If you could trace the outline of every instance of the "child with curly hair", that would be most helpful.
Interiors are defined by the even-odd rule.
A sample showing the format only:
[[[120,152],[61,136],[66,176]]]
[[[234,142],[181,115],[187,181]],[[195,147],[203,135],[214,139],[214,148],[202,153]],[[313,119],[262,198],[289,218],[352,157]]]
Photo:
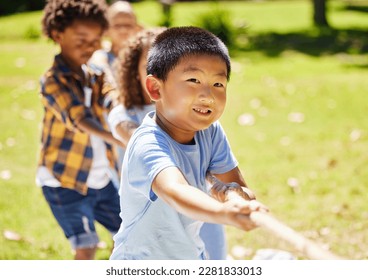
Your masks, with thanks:
[[[113,236],[119,228],[121,221],[119,215],[120,209],[117,189],[113,182],[118,180],[112,175],[117,173],[116,157],[111,145],[123,145],[111,133],[105,120],[104,113],[108,111],[116,91],[108,82],[104,73],[87,66],[88,61],[96,49],[100,47],[102,35],[108,24],[105,14],[106,8],[105,2],[100,0],[50,0],[45,4],[42,25],[44,33],[60,47],[60,53],[55,56],[53,64],[50,69],[46,71],[41,80],[41,99],[44,109],[44,113],[40,154],[36,178],[37,184],[42,187],[43,194],[55,218],[59,224],[75,253],[74,259],[94,259],[99,238],[95,226],[95,220],[103,225]]]
[[[119,91],[119,104],[112,109],[108,116],[108,122],[114,136],[118,139],[126,146],[131,136],[135,130],[141,123],[147,113],[154,110],[155,106],[151,101],[146,91],[145,85],[147,58],[148,51],[156,36],[166,29],[164,28],[150,28],[137,33],[134,37],[130,39],[126,47],[120,51],[119,57],[114,64],[114,68],[116,73],[116,78]],[[121,151],[120,164],[122,161],[123,151]]]

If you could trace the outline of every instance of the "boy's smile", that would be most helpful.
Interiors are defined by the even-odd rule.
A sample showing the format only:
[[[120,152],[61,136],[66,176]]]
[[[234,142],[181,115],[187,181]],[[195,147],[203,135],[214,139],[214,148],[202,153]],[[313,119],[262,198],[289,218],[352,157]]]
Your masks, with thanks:
[[[205,55],[190,55],[182,58],[173,70],[170,71],[166,80],[164,81],[157,79],[159,86],[159,96],[157,98],[151,94],[151,98],[156,101],[156,111],[158,124],[174,139],[180,143],[190,143],[192,140],[196,131],[205,129],[220,118],[224,110],[226,102],[227,70],[225,62],[219,56]]]

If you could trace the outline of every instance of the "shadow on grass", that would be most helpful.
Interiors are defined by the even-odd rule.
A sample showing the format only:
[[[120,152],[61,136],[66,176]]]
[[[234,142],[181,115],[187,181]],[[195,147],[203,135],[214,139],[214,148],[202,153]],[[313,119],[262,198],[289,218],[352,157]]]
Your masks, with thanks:
[[[368,53],[368,40],[367,31],[362,29],[334,29],[328,28],[326,29],[312,29],[303,31],[288,33],[276,33],[272,32],[268,33],[252,34],[249,35],[244,33],[238,35],[236,47],[232,48],[235,56],[238,50],[243,52],[252,51],[260,52],[269,57],[276,57],[281,55],[284,51],[291,50],[316,57],[321,56],[339,54],[347,54],[360,55]],[[361,63],[356,66],[367,68],[368,66],[368,61],[363,64]]]
[[[366,30],[352,29],[336,30],[338,29],[327,29],[325,30],[308,30],[295,33],[265,33],[253,35],[240,34],[238,38],[240,43],[237,49],[243,51],[259,51],[271,57],[278,56],[285,50],[293,50],[313,56],[329,55],[338,53],[363,54],[368,52],[368,38]],[[242,45],[242,36],[246,37],[246,43]]]
[[[350,4],[345,6],[345,10],[356,11],[366,13],[368,13],[368,6],[366,5],[358,5]]]

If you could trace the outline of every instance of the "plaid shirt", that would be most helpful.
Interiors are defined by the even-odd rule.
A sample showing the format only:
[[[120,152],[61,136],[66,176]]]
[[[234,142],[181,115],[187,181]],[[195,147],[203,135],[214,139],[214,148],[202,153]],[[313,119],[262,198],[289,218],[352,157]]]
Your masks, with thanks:
[[[87,66],[85,85],[80,77],[71,71],[62,59],[60,55],[56,55],[53,66],[47,71],[41,79],[41,100],[44,107],[44,114],[39,162],[39,166],[46,166],[52,173],[54,177],[60,181],[62,187],[74,189],[83,194],[87,193],[87,178],[91,167],[93,154],[89,134],[83,132],[76,127],[76,123],[85,118],[95,118],[108,131],[108,127],[104,115],[104,103],[109,98],[114,89],[104,79],[105,75]],[[111,145],[106,143],[107,156],[111,167],[117,170],[116,165],[115,156]],[[91,93],[91,104],[89,108],[85,104],[85,86],[90,88]]]

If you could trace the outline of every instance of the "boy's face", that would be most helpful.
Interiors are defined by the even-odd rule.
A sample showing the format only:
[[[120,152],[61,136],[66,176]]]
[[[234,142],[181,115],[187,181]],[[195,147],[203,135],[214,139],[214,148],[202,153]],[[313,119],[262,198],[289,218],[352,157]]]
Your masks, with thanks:
[[[112,44],[115,48],[121,48],[126,42],[128,38],[136,33],[142,29],[137,23],[136,18],[134,15],[127,13],[119,13],[109,20],[110,26],[108,32],[108,36],[110,37]]]
[[[216,56],[204,55],[191,55],[180,60],[177,66],[169,73],[166,81],[159,80],[159,96],[156,101],[154,95],[153,98],[156,102],[156,107],[157,115],[164,123],[165,129],[170,130],[169,134],[177,141],[186,133],[189,142],[193,136],[195,132],[207,128],[213,123],[220,118],[224,110],[226,102],[227,70],[225,62],[220,58]],[[185,142],[184,138],[183,140],[178,142]]]
[[[96,22],[91,21],[79,20],[74,20],[74,22],[62,32],[56,31],[56,30],[52,33],[54,41],[60,45],[61,50],[61,54],[66,63],[70,66],[72,70],[78,71],[83,64],[87,63],[90,58],[95,51],[100,48],[103,31],[101,25]]]

